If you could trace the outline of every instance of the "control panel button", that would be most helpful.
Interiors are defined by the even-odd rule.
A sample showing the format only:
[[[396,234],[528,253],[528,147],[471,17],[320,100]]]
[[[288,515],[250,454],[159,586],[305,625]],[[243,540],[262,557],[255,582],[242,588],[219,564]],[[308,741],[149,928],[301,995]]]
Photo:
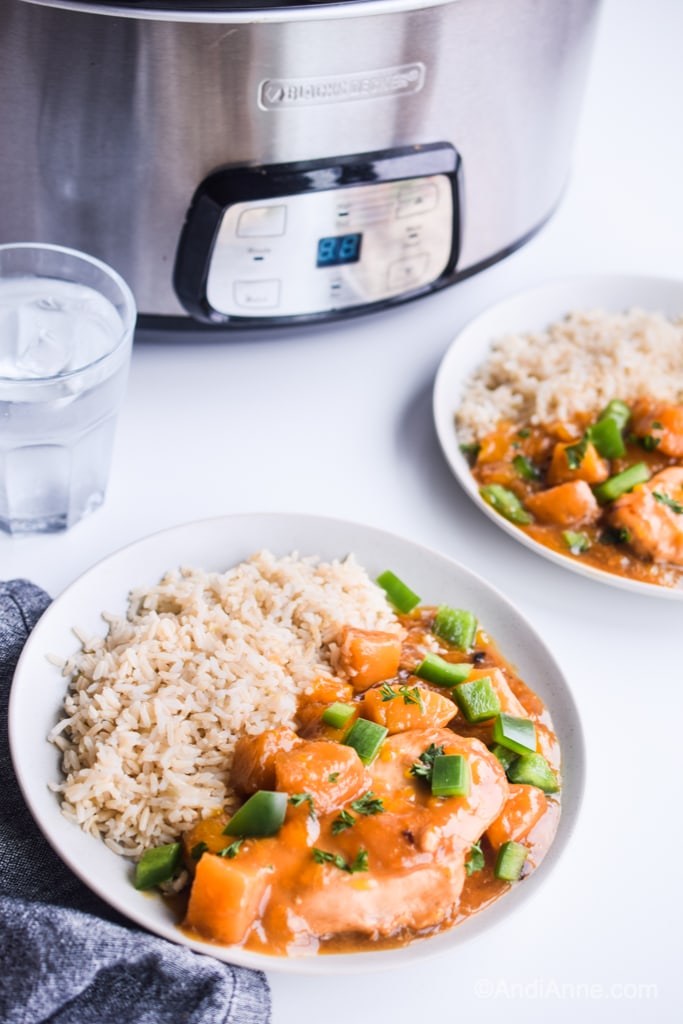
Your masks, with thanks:
[[[395,261],[389,266],[388,280],[389,288],[393,291],[394,289],[407,290],[413,287],[417,287],[423,280],[428,264],[428,253],[420,253],[413,256]]]
[[[426,184],[419,186],[413,186],[399,194],[398,199],[397,216],[400,218],[428,212],[436,207],[438,198],[436,186]]]
[[[281,282],[276,279],[259,281],[235,281],[233,294],[236,305],[243,308],[256,309],[276,308],[280,302],[280,292]]]
[[[286,206],[281,204],[276,206],[251,207],[244,210],[240,215],[237,227],[237,236],[250,238],[279,236],[284,234],[286,225]]]

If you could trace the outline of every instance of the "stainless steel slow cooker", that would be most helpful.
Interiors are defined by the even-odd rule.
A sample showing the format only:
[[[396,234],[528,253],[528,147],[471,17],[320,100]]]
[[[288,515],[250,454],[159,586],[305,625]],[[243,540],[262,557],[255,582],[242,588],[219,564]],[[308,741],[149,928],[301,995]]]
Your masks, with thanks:
[[[264,0],[190,3],[167,0],[2,0],[0,14],[0,241],[45,240],[85,250],[112,264],[132,285],[144,323],[242,326],[298,323],[365,312],[430,293],[481,269],[523,244],[554,211],[565,182],[600,0]]]

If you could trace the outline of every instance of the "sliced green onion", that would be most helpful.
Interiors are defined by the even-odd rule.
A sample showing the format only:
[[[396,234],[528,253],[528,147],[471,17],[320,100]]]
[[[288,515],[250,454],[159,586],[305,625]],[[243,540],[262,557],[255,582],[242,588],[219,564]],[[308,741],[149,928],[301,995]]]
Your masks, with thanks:
[[[352,725],[343,740],[343,744],[354,748],[364,764],[370,764],[376,757],[382,744],[388,733],[387,728],[366,719],[358,718]]]
[[[520,877],[529,852],[528,848],[519,843],[513,841],[509,841],[500,846],[494,870],[495,878],[506,881],[517,881]]]
[[[501,708],[499,699],[488,676],[460,684],[453,689],[453,696],[468,723],[477,723],[493,718],[500,713]]]
[[[391,571],[387,570],[377,577],[377,583],[384,590],[389,601],[399,613],[408,614],[420,603],[421,598]]]
[[[611,477],[603,483],[594,487],[593,492],[600,503],[605,503],[613,501],[630,490],[638,484],[646,482],[650,477],[650,471],[645,463],[640,462],[633,465]]]
[[[484,501],[507,519],[517,524],[526,525],[532,522],[532,516],[527,512],[519,498],[510,490],[499,484],[492,484],[481,487],[479,492]]]
[[[520,478],[529,481],[537,480],[539,477],[539,471],[527,457],[521,454],[518,454],[513,458],[512,463]]]
[[[501,712],[493,723],[492,736],[494,742],[520,754],[524,754],[536,751],[536,736],[534,724],[532,720],[509,715]]]
[[[562,531],[563,540],[572,554],[580,554],[584,553],[590,549],[591,545],[590,539],[586,533],[569,530]]]
[[[471,780],[470,771],[468,763],[463,755],[449,755],[445,754],[435,757],[433,764],[431,783],[431,791],[434,796],[455,797],[469,796]]]
[[[614,418],[609,417],[599,420],[589,428],[588,433],[591,441],[601,456],[610,459],[622,457],[626,451],[620,428]]]
[[[507,773],[510,782],[533,785],[547,793],[554,793],[558,791],[559,787],[556,776],[545,757],[537,753],[528,753],[518,756],[510,766]]]
[[[137,864],[134,884],[136,889],[143,890],[157,886],[172,879],[180,865],[182,845],[179,841],[169,844],[146,850]]]
[[[460,609],[455,609],[442,604],[438,609],[432,625],[433,634],[450,644],[463,650],[467,650],[473,645],[476,635],[478,622],[473,613]]]
[[[341,728],[345,727],[356,710],[354,706],[340,702],[334,702],[325,709],[322,714],[322,722],[335,728]]]
[[[628,405],[619,399],[613,399],[608,404],[599,417],[599,422],[608,419],[613,420],[621,432],[625,429],[631,416],[631,411]]]
[[[413,670],[413,674],[440,686],[450,688],[465,681],[471,672],[473,667],[471,663],[452,663],[447,661],[434,653],[428,652],[418,666]]]
[[[275,835],[279,830],[285,818],[288,799],[287,793],[272,791],[260,790],[255,793],[237,810],[223,830],[223,834],[246,837],[265,837]]]

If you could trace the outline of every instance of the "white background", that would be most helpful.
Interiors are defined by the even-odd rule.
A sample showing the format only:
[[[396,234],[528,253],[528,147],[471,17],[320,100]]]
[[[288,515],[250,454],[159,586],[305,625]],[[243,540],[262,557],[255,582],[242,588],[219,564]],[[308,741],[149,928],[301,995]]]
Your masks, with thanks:
[[[523,287],[566,274],[618,270],[683,277],[683,3],[678,0],[605,0],[568,189],[555,217],[527,247],[488,271],[438,295],[373,317],[307,330],[224,338],[142,339],[135,346],[127,401],[120,420],[108,497],[103,508],[65,534],[42,537],[0,537],[0,578],[29,577],[55,595],[96,560],[136,538],[183,521],[234,512],[285,511],[335,515],[382,526],[439,549],[481,574],[514,601],[550,642],[574,689],[584,726],[588,753],[588,782],[580,822],[566,854],[538,894],[501,926],[450,954],[397,973],[327,980],[271,974],[275,1024],[440,1021],[678,1021],[683,998],[680,929],[682,844],[682,604],[627,593],[565,572],[517,544],[477,511],[451,476],[437,446],[431,419],[431,389],[437,365],[458,328],[487,305]]]

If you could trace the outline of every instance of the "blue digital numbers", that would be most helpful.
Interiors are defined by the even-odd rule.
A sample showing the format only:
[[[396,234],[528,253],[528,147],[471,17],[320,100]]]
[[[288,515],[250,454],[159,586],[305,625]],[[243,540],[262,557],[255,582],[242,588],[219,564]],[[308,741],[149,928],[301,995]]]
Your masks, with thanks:
[[[316,267],[327,267],[353,263],[359,261],[362,235],[360,232],[338,236],[330,236],[319,239],[317,253]]]

